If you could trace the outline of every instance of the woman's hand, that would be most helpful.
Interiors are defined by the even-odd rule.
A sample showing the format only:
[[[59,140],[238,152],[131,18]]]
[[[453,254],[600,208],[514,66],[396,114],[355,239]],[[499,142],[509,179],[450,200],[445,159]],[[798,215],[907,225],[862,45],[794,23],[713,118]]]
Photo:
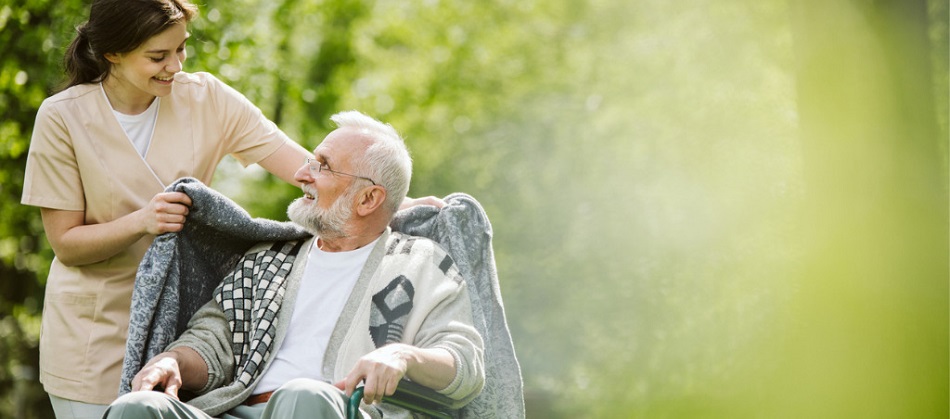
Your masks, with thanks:
[[[178,232],[182,230],[192,202],[189,196],[181,192],[164,192],[155,195],[150,201],[147,206],[140,210],[140,213],[143,218],[143,231],[148,234],[157,235],[169,232]]]
[[[66,266],[80,266],[100,262],[114,256],[123,251],[147,234],[158,234],[181,231],[192,201],[186,194],[178,192],[156,194],[146,207],[109,222],[88,224],[85,211],[71,211],[46,208],[40,208],[47,237],[58,259]]]
[[[421,205],[426,205],[433,206],[439,209],[443,208],[446,204],[445,201],[440,198],[433,196],[425,196],[427,197],[414,198],[406,197],[400,206],[400,210],[406,209],[414,206]]]

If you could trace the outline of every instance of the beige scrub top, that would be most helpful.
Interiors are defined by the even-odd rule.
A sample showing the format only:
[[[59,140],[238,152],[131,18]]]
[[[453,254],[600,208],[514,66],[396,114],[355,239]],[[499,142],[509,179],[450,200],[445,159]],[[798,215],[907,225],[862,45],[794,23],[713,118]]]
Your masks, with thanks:
[[[27,162],[22,199],[22,204],[63,210],[84,211],[86,224],[102,223],[114,220],[146,206],[152,197],[178,178],[192,176],[209,185],[214,171],[225,155],[232,154],[245,166],[260,161],[291,140],[242,95],[207,73],[178,73],[170,95],[162,98],[150,147],[144,158],[138,153],[116,119],[98,83],[75,86],[46,99],[37,114]],[[54,257],[46,287],[40,341],[40,380],[48,393],[64,398],[88,403],[108,404],[117,397],[128,329],[131,296],[137,266],[154,237],[146,236],[127,249],[104,261],[83,266],[67,267]]]

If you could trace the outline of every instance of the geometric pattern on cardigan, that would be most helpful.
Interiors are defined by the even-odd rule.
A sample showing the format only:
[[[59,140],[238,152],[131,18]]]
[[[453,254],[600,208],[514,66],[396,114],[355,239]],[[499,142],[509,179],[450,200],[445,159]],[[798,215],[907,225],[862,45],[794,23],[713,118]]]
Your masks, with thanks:
[[[246,387],[264,370],[264,360],[268,359],[276,334],[275,320],[284,296],[286,278],[293,267],[294,261],[303,241],[276,243],[270,248],[244,257],[214,291],[214,300],[222,307],[233,336],[232,347],[235,365],[235,373],[234,380],[241,383]],[[251,317],[245,317],[249,312]]]
[[[376,347],[379,348],[389,343],[401,341],[406,322],[413,307],[413,299],[415,292],[413,285],[405,276],[400,275],[372,297],[369,332]]]

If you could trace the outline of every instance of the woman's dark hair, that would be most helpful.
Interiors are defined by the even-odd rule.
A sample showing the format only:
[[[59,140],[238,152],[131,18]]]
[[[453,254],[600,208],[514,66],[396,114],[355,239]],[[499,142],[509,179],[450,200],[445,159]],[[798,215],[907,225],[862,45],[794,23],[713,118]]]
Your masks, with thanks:
[[[77,27],[77,35],[70,44],[64,56],[64,66],[68,78],[63,89],[85,83],[100,82],[108,76],[111,64],[104,56],[108,53],[124,53],[131,52],[152,37],[181,22],[190,22],[197,13],[197,8],[188,0],[94,0],[91,6],[89,20]]]

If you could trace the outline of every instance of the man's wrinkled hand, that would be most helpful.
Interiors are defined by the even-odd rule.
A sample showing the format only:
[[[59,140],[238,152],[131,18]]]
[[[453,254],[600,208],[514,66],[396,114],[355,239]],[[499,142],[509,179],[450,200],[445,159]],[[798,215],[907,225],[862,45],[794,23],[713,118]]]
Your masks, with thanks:
[[[406,374],[408,364],[412,357],[411,346],[400,344],[390,344],[376,350],[362,357],[343,381],[338,382],[334,385],[344,391],[349,398],[361,381],[364,385],[364,394],[363,399],[364,403],[371,404],[381,402],[383,397],[394,394],[399,382]]]
[[[132,381],[132,391],[150,391],[160,389],[166,394],[178,400],[178,391],[182,385],[182,378],[178,362],[174,355],[170,353],[163,353],[150,360],[148,364],[136,375]]]

